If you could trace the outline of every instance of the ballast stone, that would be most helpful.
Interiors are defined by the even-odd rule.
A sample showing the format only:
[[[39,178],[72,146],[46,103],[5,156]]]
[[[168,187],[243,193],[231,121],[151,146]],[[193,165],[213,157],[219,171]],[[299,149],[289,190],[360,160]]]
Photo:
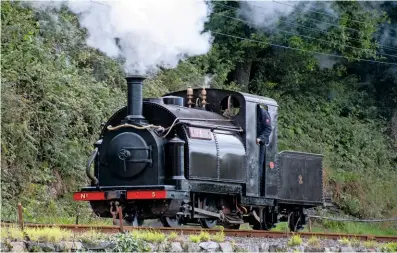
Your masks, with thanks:
[[[181,244],[178,242],[172,242],[171,245],[171,252],[183,252],[183,250]]]
[[[221,248],[222,252],[233,252],[233,248],[230,242],[228,240],[227,242],[223,242],[219,244],[220,248]]]
[[[203,242],[198,245],[204,250],[208,252],[214,252],[218,250],[219,248],[219,244],[215,242],[211,241],[207,242]]]

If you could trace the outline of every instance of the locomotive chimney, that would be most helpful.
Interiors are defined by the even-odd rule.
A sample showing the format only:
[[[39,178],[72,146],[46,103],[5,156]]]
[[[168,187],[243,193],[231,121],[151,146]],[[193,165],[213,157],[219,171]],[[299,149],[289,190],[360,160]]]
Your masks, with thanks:
[[[142,93],[142,88],[143,82],[145,78],[146,77],[133,75],[134,76],[127,76],[126,78],[128,90],[127,105],[127,111],[128,111],[127,115],[126,120],[130,122],[141,123],[144,119],[143,115],[142,114],[142,106],[143,102]]]

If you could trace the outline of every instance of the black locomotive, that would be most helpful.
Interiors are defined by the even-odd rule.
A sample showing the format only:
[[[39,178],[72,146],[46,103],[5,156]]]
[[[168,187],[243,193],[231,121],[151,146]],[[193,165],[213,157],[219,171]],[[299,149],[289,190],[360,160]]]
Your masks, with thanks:
[[[128,105],[115,113],[104,126],[87,165],[87,174],[92,184],[73,194],[76,201],[89,201],[94,212],[100,217],[115,218],[115,210],[121,207],[124,222],[134,225],[141,225],[145,219],[160,219],[164,226],[179,226],[185,224],[196,223],[205,228],[211,228],[218,224],[228,228],[239,228],[241,224],[248,222],[255,229],[271,229],[278,221],[288,221],[291,230],[296,231],[306,223],[305,209],[324,205],[322,155],[289,151],[277,152],[277,114],[278,104],[272,99],[244,93],[217,89],[189,89],[168,94],[164,97],[143,99],[142,94],[143,77],[132,76],[126,78],[128,87]],[[259,166],[259,147],[256,143],[256,129],[257,111],[260,105],[266,105],[272,120],[272,131],[269,145],[267,146],[262,179]],[[94,163],[94,173],[89,169]]]

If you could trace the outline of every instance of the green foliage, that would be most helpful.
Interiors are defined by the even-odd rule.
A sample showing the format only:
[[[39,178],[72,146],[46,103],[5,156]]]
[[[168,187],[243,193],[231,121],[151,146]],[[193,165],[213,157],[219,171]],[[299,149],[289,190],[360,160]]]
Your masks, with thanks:
[[[112,250],[115,252],[149,252],[150,248],[148,246],[145,242],[138,238],[137,238],[129,233],[120,233],[115,236],[116,247]]]
[[[225,235],[223,229],[225,228],[221,227],[221,231],[216,233],[213,235],[211,237],[212,240],[219,243],[222,242],[226,241],[225,240]]]
[[[2,128],[2,188],[3,206],[18,196],[23,196],[22,204],[27,207],[32,201],[30,194],[22,195],[27,191],[43,194],[34,197],[44,206],[47,201],[48,192],[53,192],[56,197],[72,191],[83,182],[84,165],[100,128],[100,124],[116,109],[121,106],[125,96],[121,88],[124,85],[120,69],[114,61],[85,45],[85,34],[77,26],[77,19],[67,9],[55,14],[39,13],[39,21],[33,11],[22,7],[18,3],[2,2]],[[47,192],[37,189],[29,189],[29,187],[48,187]],[[106,66],[107,71],[101,71]]]
[[[381,252],[397,252],[397,243],[393,242],[390,242],[383,246],[381,250],[383,251]]]
[[[287,149],[325,154],[326,181],[334,193],[333,199],[345,211],[358,217],[385,217],[397,214],[396,141],[388,137],[391,115],[397,115],[397,75],[392,67],[358,63],[352,58],[379,59],[376,32],[386,23],[386,14],[379,11],[367,11],[360,2],[313,3],[320,10],[325,10],[331,5],[341,19],[333,20],[307,12],[302,4],[286,18],[277,23],[277,28],[287,30],[292,29],[286,20],[302,25],[293,31],[322,41],[284,33],[267,32],[226,16],[235,17],[240,3],[233,1],[212,1],[213,12],[206,26],[207,30],[253,39],[263,42],[259,43],[217,35],[209,53],[184,60],[174,69],[164,70],[145,80],[144,97],[158,97],[167,92],[210,84],[214,88],[242,90],[276,99],[280,105],[278,123],[279,151]],[[100,129],[101,123],[126,102],[126,85],[119,62],[86,45],[86,31],[80,27],[78,18],[66,8],[50,12],[33,11],[17,2],[2,2],[1,73],[2,80],[1,105],[2,128],[1,165],[2,214],[4,219],[15,219],[16,202],[20,200],[25,208],[24,215],[30,221],[58,221],[73,223],[76,209],[89,210],[89,205],[71,202],[71,193],[86,182],[84,166]],[[296,48],[343,55],[349,60],[271,47],[268,41]],[[326,229],[347,230],[380,229],[347,224],[324,222]],[[391,20],[397,20],[392,8],[384,7]],[[336,25],[317,24],[313,19],[319,19]],[[304,26],[327,31],[323,33],[303,28]],[[201,235],[190,238],[200,241],[207,236]],[[93,221],[92,217],[85,215],[84,221]],[[242,86],[241,80],[249,82],[246,88]],[[355,19],[364,21],[359,24]]]
[[[209,241],[211,237],[209,233],[204,231],[201,231],[200,234],[195,234],[189,235],[189,237],[190,241],[195,243]]]
[[[296,246],[300,246],[301,245],[303,241],[301,237],[298,235],[293,235],[288,241],[288,246],[292,247]]]

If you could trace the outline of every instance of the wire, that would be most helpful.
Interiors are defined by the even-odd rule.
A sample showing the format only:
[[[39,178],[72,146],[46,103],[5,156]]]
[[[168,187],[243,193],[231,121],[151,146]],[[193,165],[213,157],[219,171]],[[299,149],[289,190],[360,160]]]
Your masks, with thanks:
[[[384,219],[380,219],[364,220],[355,219],[337,218],[329,217],[315,216],[309,215],[306,217],[321,219],[331,220],[336,221],[345,221],[362,222],[380,222],[393,221],[397,221],[397,218]]]
[[[302,49],[290,47],[267,42],[265,42],[253,39],[245,38],[228,34],[226,34],[218,32],[211,31],[211,33],[217,34],[242,40],[254,42],[271,45],[271,46],[294,50],[298,51],[307,52],[325,55],[328,56],[332,56],[340,58],[350,59],[354,59],[356,60],[369,62],[376,63],[381,63],[391,65],[396,65],[397,67],[397,63],[393,63],[380,61],[363,59],[359,58],[351,57],[349,57],[338,55],[326,53],[314,51]]]
[[[333,15],[318,11],[313,11],[309,9],[308,11],[307,9],[307,11],[315,13],[320,14],[331,17],[335,19],[339,19],[339,17]],[[296,5],[284,3],[273,0],[273,2],[280,4],[281,4],[295,8],[296,8]],[[352,19],[350,20],[357,23],[366,24],[365,22]]]
[[[286,24],[288,24],[293,25],[307,30],[321,32],[319,33],[325,34],[332,35],[330,32],[323,30],[310,27],[298,24],[295,23],[282,20],[279,21]],[[390,50],[395,51],[397,51],[397,48],[377,43],[380,47]],[[213,4],[215,4],[226,7],[226,8],[234,10],[238,10],[240,9],[232,6],[230,6],[216,2]],[[360,40],[348,36],[345,37],[352,41],[361,42]],[[251,12],[253,11],[248,11]]]
[[[341,28],[351,30],[356,32],[360,32],[359,30],[349,27],[345,27],[343,26],[330,23],[328,23],[328,22],[316,19],[309,18],[305,17],[305,19],[317,22],[322,22],[324,23],[332,26]],[[255,7],[257,8],[266,9],[263,7],[251,4],[246,4],[249,6]],[[281,3],[276,1],[273,0],[273,2],[277,3]],[[295,8],[297,8],[296,6],[292,5]],[[291,6],[291,5],[287,5],[290,6]]]
[[[328,44],[332,44],[328,41],[324,40],[308,36],[299,34],[299,33],[292,32],[276,28],[270,28],[268,29],[277,30],[283,32],[292,34],[297,35],[297,36],[311,39],[323,42]],[[241,19],[218,13],[213,13],[216,15],[222,16],[227,18],[236,20],[249,24],[255,24],[252,22]],[[346,45],[344,46],[347,47],[362,50],[373,50],[371,49],[366,49],[352,46]],[[397,55],[392,55],[384,53],[380,54],[377,55],[383,55],[397,58]]]

